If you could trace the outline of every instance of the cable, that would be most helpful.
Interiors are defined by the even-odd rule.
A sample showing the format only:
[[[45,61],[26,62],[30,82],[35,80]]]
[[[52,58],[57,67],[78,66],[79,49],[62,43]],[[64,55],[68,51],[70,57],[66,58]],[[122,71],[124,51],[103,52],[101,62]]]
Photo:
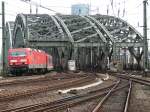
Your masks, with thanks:
[[[127,13],[127,15],[137,15],[141,13],[138,12],[134,12],[136,13]]]
[[[9,13],[5,13],[6,17],[7,15],[11,16],[16,17],[17,13],[16,15]]]
[[[5,11],[10,13],[17,14],[18,14],[18,12],[6,9]]]
[[[113,0],[110,0],[111,8],[112,6],[113,15],[115,16],[113,5]]]
[[[126,9],[125,4],[126,4],[125,0],[124,0],[123,4],[124,2],[124,5],[122,17],[124,17],[126,12]]]
[[[141,3],[137,5],[134,9],[134,10],[138,8],[143,4]],[[126,11],[127,13],[132,11],[130,10],[131,11]]]
[[[60,6],[45,6],[48,7],[54,7],[59,8],[57,7],[65,8],[69,8],[70,9],[72,7],[68,7]]]
[[[61,13],[54,10],[46,7],[40,4],[40,5],[34,2],[32,2],[29,0],[19,0],[21,1],[32,5],[42,7],[40,8],[46,9],[53,12],[61,14]]]
[[[22,9],[22,6],[21,5],[14,2],[13,3],[5,1],[4,1],[6,6],[5,7],[9,6],[7,7],[14,6],[14,4],[17,8]]]
[[[144,2],[141,3],[134,8],[139,8],[143,3]]]
[[[46,9],[50,11],[52,11],[56,13],[60,13],[54,10],[41,5],[39,5],[40,7]]]

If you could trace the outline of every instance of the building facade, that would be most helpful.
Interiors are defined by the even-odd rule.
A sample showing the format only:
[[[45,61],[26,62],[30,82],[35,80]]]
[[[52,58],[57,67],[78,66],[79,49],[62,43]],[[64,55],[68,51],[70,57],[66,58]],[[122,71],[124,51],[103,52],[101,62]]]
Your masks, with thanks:
[[[76,5],[72,5],[71,10],[71,14],[74,15],[89,15],[89,5],[85,4],[74,4]]]

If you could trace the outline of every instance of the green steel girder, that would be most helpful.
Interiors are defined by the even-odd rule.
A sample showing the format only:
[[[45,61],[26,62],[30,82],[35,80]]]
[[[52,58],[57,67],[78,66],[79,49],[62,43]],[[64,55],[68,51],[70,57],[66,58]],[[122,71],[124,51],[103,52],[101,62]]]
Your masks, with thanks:
[[[107,43],[106,39],[102,33],[100,32],[98,28],[95,24],[95,23],[92,22],[87,18],[83,16],[82,17],[86,19],[86,21],[90,23],[91,27],[92,25],[93,27],[96,31],[102,41],[102,42]]]
[[[112,36],[116,38],[115,41],[120,41],[120,36],[117,36],[117,34],[121,34],[125,37],[122,37],[127,39],[127,35],[129,37],[128,40],[129,42],[130,38],[132,40],[136,40],[140,41],[144,39],[143,38],[139,32],[134,29],[136,28],[134,28],[129,24],[123,20],[119,18],[111,16],[97,15],[93,17],[96,19],[102,24],[106,27],[111,34]],[[125,40],[124,38],[123,40]],[[134,36],[135,35],[137,36]]]
[[[30,14],[19,14],[16,19],[15,23],[13,39],[13,46],[17,46],[22,45],[26,46],[27,42],[32,40],[35,41],[68,41],[73,43],[74,45],[74,42],[80,42],[82,41],[83,43],[87,41],[86,39],[91,39],[91,42],[96,41],[103,43],[113,44],[115,42],[129,43],[133,43],[133,41],[136,43],[142,42],[143,39],[141,35],[130,25],[126,22],[119,18],[113,17],[114,16],[99,15],[89,16],[81,17],[83,16],[65,15],[58,15],[52,16],[44,14],[34,15],[35,14],[28,15]],[[108,28],[109,26],[111,30]],[[100,37],[99,39],[96,37]]]
[[[61,19],[57,16],[54,17],[60,22],[60,23],[66,32],[68,36],[70,41],[73,42],[74,42],[73,38],[69,30],[62,19]]]
[[[6,35],[6,44],[7,48],[13,48],[12,47],[12,38],[14,25],[14,22],[10,21],[6,23],[6,29],[5,27]],[[8,50],[9,49],[7,49],[7,50]]]
[[[111,60],[111,56],[117,55],[120,53],[115,49],[128,48],[132,47],[136,48],[140,47],[142,50],[143,46],[143,38],[139,32],[129,24],[125,21],[119,18],[111,16],[105,15],[77,16],[79,15],[62,15],[58,14],[58,15],[36,14],[19,14],[16,18],[15,25],[14,23],[14,28],[12,40],[12,46],[15,47],[23,47],[54,48],[53,51],[54,55],[58,55],[60,56],[55,56],[60,58],[65,54],[65,59],[77,59],[81,61],[81,59],[85,56],[87,60],[88,59],[92,60],[93,63],[96,60],[92,58],[100,59],[101,64],[106,62],[106,58],[109,57]],[[83,54],[84,56],[80,56],[81,51],[79,50],[83,50]],[[101,52],[97,56],[96,51]],[[73,55],[74,52],[79,53],[74,56]],[[131,55],[132,55],[136,58],[133,54],[132,52]],[[86,60],[84,60],[83,63],[85,62],[86,64]],[[58,62],[57,58],[55,61]],[[73,50],[76,49],[75,51]],[[142,57],[141,55],[140,58]]]
[[[5,49],[5,52],[4,50],[6,58],[5,56],[4,59],[6,66],[8,66],[8,60],[7,59],[8,55],[8,51],[11,47],[12,49],[12,39],[14,24],[14,22],[10,21],[8,22],[6,22],[5,33],[6,34],[5,37],[6,35],[5,40],[5,47],[4,45]]]
[[[104,26],[94,18],[90,16],[86,16],[89,18],[96,23],[96,24],[99,28],[100,29],[104,31],[102,32],[106,33],[104,34],[103,35],[107,34],[105,35],[108,36],[109,40],[113,43],[114,43],[114,39],[113,39],[111,34],[109,32],[105,27],[106,26]]]

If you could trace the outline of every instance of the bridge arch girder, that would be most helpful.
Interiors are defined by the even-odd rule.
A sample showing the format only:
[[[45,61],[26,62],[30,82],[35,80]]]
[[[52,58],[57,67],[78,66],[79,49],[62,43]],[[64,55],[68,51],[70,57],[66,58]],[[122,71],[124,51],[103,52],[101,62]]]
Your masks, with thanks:
[[[115,16],[99,15],[95,15],[94,18],[102,24],[103,24],[113,37],[116,42],[128,42],[132,43],[141,42],[143,41],[143,38],[141,34],[133,27],[125,21],[120,18],[114,17]]]
[[[75,48],[79,50],[83,48],[85,52],[91,49],[91,52],[87,52],[90,53],[86,55],[89,60],[90,56],[94,56],[97,54],[92,54],[97,51],[100,52],[99,49],[104,53],[99,53],[100,58],[102,56],[101,55],[105,56],[103,59],[107,56],[107,57],[111,55],[113,50],[114,53],[115,51],[114,47],[120,48],[120,47],[124,48],[135,47],[143,47],[143,38],[138,31],[137,31],[130,25],[126,22],[119,18],[113,17],[114,16],[98,15],[85,16],[71,15],[57,15],[37,14],[19,14],[16,18],[13,35],[13,47],[18,47],[22,46],[29,47],[38,47],[40,48],[45,47],[43,48],[53,47],[57,48],[58,47],[62,47],[65,49],[70,49],[66,52],[71,55],[67,58],[70,59],[71,57],[72,51],[73,53]],[[66,53],[63,49],[59,55]],[[93,58],[92,57],[91,62],[93,62],[92,60]],[[99,56],[98,59],[100,59]],[[81,59],[82,60],[83,56]]]

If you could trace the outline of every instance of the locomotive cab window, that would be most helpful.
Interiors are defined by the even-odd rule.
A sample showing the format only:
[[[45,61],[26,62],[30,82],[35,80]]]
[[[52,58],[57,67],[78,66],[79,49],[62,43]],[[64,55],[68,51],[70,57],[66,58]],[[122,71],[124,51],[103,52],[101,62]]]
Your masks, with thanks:
[[[14,51],[16,52],[11,52],[10,55],[13,56],[26,56],[26,52],[22,51]]]

